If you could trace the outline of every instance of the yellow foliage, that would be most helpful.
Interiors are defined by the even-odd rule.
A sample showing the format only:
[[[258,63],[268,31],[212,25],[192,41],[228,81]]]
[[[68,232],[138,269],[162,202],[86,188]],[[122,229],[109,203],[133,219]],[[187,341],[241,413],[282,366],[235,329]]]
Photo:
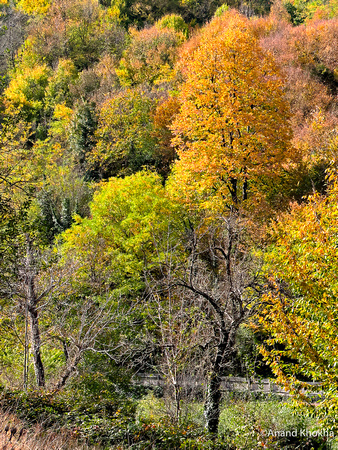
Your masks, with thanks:
[[[29,126],[23,122],[15,115],[15,111],[11,111],[11,117],[16,117],[17,121],[5,120],[2,124],[2,129],[0,135],[0,197],[9,201],[12,206],[19,204],[25,199],[31,186],[36,183],[37,176],[36,161],[36,156],[32,150],[27,148],[26,142],[29,136]]]
[[[50,127],[50,136],[57,137],[66,139],[68,135],[68,131],[73,117],[73,110],[64,104],[57,104],[54,109],[53,120]]]
[[[322,406],[325,416],[325,408],[332,408],[332,414],[336,414],[336,401],[338,389],[338,351],[337,304],[338,286],[337,282],[338,208],[338,186],[335,172],[327,180],[333,184],[325,198],[317,194],[310,197],[309,202],[304,205],[294,204],[290,213],[286,214],[275,224],[273,236],[275,241],[267,257],[267,273],[269,277],[270,293],[264,296],[265,308],[261,315],[261,324],[270,337],[263,352],[279,382],[292,392],[301,404],[312,399],[306,395],[316,390],[325,391],[325,397],[317,406],[319,412]],[[304,379],[322,382],[317,388],[308,383]],[[330,421],[330,414],[324,419]]]
[[[237,204],[245,200],[250,189],[253,194],[254,187],[265,179],[276,178],[282,169],[286,167],[294,157],[290,148],[291,130],[288,122],[289,110],[283,94],[283,80],[271,55],[263,52],[255,36],[255,30],[252,23],[237,13],[229,12],[213,20],[205,29],[195,47],[190,52],[186,52],[180,65],[185,81],[180,89],[179,98],[181,106],[172,126],[172,131],[176,136],[172,143],[177,146],[180,159],[174,166],[171,182],[173,193],[179,191],[181,197],[192,204],[201,203],[208,207],[212,206],[223,208],[225,203]],[[251,201],[257,195],[251,194]]]
[[[51,74],[51,70],[45,65],[36,65],[33,67],[25,67],[16,71],[8,87],[5,91],[4,94],[7,105],[12,105],[26,113],[29,118],[42,108],[45,94],[45,89],[48,83],[49,78]]]
[[[49,8],[50,4],[50,0],[21,0],[17,3],[17,7],[23,11],[24,12],[31,15],[42,15],[46,14]]]

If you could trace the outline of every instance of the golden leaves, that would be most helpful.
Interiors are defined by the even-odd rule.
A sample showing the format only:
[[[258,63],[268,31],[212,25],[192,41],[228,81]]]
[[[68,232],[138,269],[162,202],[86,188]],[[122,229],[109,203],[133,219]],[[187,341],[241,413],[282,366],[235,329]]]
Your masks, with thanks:
[[[236,13],[231,12],[213,20],[200,36],[198,44],[190,53],[184,55],[179,67],[184,66],[185,81],[180,90],[179,97],[181,104],[180,111],[171,127],[176,138],[172,141],[178,148],[180,160],[174,167],[172,182],[179,187],[184,197],[188,200],[192,190],[199,190],[202,197],[218,194],[222,203],[226,199],[234,203],[245,200],[246,195],[241,196],[240,192],[249,182],[258,183],[260,177],[276,177],[281,168],[293,158],[289,143],[291,135],[288,119],[289,111],[282,92],[283,80],[271,56],[263,52],[259,46],[252,26],[248,20]],[[237,184],[233,191],[231,185]]]

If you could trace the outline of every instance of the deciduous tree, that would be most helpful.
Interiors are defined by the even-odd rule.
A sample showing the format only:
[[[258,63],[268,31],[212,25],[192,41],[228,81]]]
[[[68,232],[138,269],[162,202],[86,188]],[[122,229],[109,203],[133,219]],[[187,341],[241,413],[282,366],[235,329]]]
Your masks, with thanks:
[[[153,26],[153,27],[139,31],[131,29],[131,42],[125,52],[123,57],[120,62],[120,66],[117,73],[122,84],[126,86],[135,86],[146,82],[150,85],[157,84],[169,81],[173,76],[173,69],[177,54],[178,47],[184,42],[185,38],[183,33],[172,28]]]
[[[97,143],[90,156],[93,167],[97,166],[101,177],[105,178],[112,176],[127,174],[127,175],[141,170],[143,166],[154,166],[155,158],[156,140],[152,134],[153,130],[153,125],[151,119],[151,112],[155,106],[154,102],[147,92],[127,89],[104,103],[101,108],[97,132],[96,133]]]
[[[179,160],[174,166],[172,181],[175,189],[179,189],[183,196],[193,202],[204,202],[214,198],[219,202],[237,207],[242,201],[254,202],[253,192],[259,192],[259,186],[279,176],[295,156],[290,147],[291,132],[288,121],[289,113],[288,106],[283,94],[283,79],[271,55],[261,49],[249,21],[235,12],[229,12],[213,20],[204,30],[196,48],[186,55],[186,59],[180,65],[185,80],[180,90],[179,97],[181,104],[180,111],[171,127],[176,136],[174,143],[178,146]]]
[[[337,330],[337,230],[338,208],[337,210],[338,188],[335,175],[334,182],[325,198],[316,193],[303,205],[294,204],[291,211],[280,218],[273,228],[274,242],[267,256],[267,271],[270,275],[271,293],[263,298],[268,305],[262,313],[261,323],[271,336],[262,350],[279,382],[292,394],[299,403],[313,409],[311,394],[319,390],[326,393],[316,401],[316,410],[326,421],[336,428],[335,416],[337,409],[337,355],[338,351]],[[313,380],[320,384],[312,385]]]

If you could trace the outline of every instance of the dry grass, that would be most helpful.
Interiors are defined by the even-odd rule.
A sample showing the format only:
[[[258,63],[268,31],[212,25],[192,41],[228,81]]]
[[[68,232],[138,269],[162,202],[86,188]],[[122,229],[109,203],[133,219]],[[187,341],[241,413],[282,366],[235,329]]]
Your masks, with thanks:
[[[0,412],[0,450],[81,450],[98,449],[99,447],[88,446],[80,443],[77,438],[71,431],[66,429],[52,430],[45,430],[42,425],[38,424],[29,428],[25,427],[24,423],[18,419],[15,415],[7,413]]]

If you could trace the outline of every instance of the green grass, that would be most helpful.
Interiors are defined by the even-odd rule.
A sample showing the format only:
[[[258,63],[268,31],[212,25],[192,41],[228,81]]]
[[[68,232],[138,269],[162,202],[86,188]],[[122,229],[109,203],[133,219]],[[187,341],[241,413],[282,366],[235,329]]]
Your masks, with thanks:
[[[290,401],[283,401],[275,397],[256,399],[241,399],[228,396],[223,400],[220,417],[219,432],[219,442],[214,448],[218,448],[242,450],[249,450],[261,448],[272,450],[287,449],[338,449],[338,443],[331,440],[329,445],[322,437],[316,437],[311,434],[316,430],[323,430],[314,418],[293,407]],[[204,432],[203,403],[185,402],[182,406],[181,422],[186,425],[190,423],[196,430],[196,436],[205,434],[203,439],[196,438],[190,441],[191,448],[209,448],[210,442]],[[151,422],[156,422],[167,419],[170,415],[170,405],[163,399],[156,398],[152,392],[139,401],[135,420]],[[193,441],[197,446],[193,446]]]

